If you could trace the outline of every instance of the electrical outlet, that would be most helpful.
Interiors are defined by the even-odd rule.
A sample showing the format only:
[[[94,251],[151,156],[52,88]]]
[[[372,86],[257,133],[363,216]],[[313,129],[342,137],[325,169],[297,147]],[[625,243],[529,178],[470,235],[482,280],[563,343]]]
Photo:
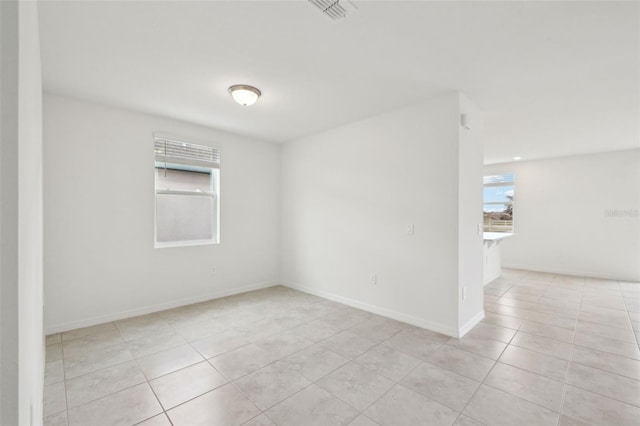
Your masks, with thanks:
[[[377,283],[377,274],[375,273],[373,273],[370,278],[370,282],[372,285],[376,285]]]
[[[406,231],[407,235],[414,235],[414,230],[415,232],[414,225],[415,224],[408,224],[407,227]]]
[[[216,266],[212,266],[211,271],[213,274],[217,273],[217,268]]]

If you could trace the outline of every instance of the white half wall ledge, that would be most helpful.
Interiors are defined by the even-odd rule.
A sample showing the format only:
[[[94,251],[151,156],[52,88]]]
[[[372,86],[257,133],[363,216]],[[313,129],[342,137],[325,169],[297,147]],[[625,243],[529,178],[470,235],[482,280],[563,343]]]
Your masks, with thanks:
[[[132,310],[122,311],[111,314],[98,316],[85,319],[46,326],[44,335],[48,335],[115,321],[158,312],[202,302],[262,289],[282,285],[280,282],[272,281],[247,285],[239,287],[218,290],[212,293],[165,303],[138,308]]]
[[[483,310],[458,330],[442,324],[428,321],[390,309],[352,299],[328,292],[288,282],[282,282],[281,285],[329,300],[343,304],[348,306],[392,319],[455,338],[461,338],[483,319],[485,315]]]

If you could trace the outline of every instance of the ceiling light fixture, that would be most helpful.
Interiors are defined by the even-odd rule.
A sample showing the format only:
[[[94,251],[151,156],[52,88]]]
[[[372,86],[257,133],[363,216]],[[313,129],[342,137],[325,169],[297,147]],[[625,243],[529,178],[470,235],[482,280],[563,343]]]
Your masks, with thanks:
[[[512,158],[514,159],[513,160],[517,161],[521,160],[521,157],[517,156]]]
[[[249,106],[254,104],[258,99],[261,95],[261,91],[253,86],[243,84],[231,85],[228,90],[231,95],[235,101],[241,105],[245,106]]]

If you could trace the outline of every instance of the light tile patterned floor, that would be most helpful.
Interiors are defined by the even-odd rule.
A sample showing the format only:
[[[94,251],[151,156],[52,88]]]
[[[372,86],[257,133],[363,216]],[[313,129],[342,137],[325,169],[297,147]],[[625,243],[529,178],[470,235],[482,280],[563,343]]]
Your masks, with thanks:
[[[97,426],[102,425],[283,425],[306,426],[335,425],[636,425],[640,424],[640,284],[510,270],[505,270],[502,277],[485,287],[485,319],[463,339],[451,338],[283,287],[276,287],[157,313],[48,336],[45,387],[45,425]]]

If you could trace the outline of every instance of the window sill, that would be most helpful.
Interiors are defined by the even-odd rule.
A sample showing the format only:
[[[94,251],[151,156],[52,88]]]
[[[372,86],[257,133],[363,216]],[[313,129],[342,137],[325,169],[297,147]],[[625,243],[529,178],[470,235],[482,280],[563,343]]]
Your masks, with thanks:
[[[154,248],[165,248],[184,247],[195,246],[216,245],[220,242],[216,240],[193,240],[189,241],[164,242],[154,242]]]

